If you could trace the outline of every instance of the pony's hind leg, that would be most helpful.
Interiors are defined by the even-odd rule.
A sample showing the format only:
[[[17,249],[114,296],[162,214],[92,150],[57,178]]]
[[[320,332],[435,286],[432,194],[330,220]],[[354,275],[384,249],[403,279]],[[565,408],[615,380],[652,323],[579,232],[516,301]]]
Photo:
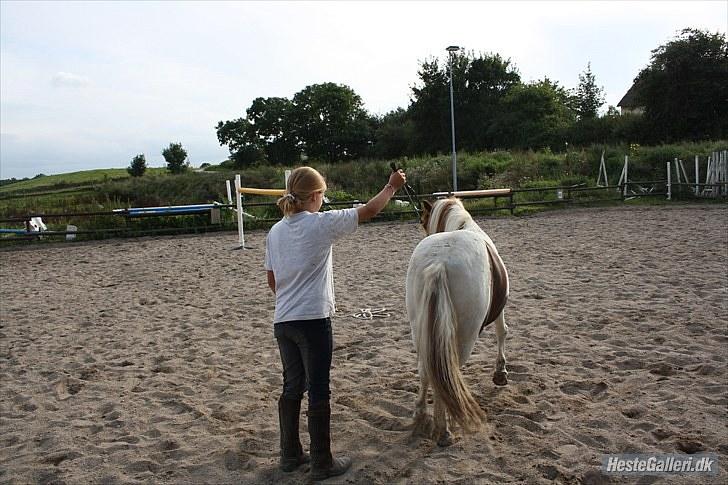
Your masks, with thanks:
[[[508,332],[508,327],[505,322],[504,315],[502,311],[495,321],[495,330],[497,341],[497,350],[498,354],[493,379],[494,384],[501,386],[508,384],[505,353],[505,339]]]
[[[418,396],[415,402],[415,411],[414,416],[415,422],[423,419],[426,415],[427,401],[427,397],[429,382],[426,372],[422,363],[420,362],[418,366],[418,374],[420,378],[420,387]]]
[[[448,428],[446,410],[444,403],[436,394],[434,397],[434,435],[437,442],[438,446],[443,447],[449,446],[453,444],[453,437]]]
[[[418,395],[415,402],[415,409],[413,419],[413,436],[428,437],[431,435],[433,425],[432,420],[427,414],[427,397],[429,385],[429,380],[425,371],[421,363],[419,364],[418,372],[420,379],[420,386]]]

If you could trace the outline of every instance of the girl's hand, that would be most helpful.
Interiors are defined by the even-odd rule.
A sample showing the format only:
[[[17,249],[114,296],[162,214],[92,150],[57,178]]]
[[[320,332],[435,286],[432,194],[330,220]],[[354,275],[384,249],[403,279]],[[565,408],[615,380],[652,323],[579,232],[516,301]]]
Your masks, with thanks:
[[[392,172],[389,178],[389,183],[395,190],[395,192],[399,190],[406,182],[406,175],[402,169]]]

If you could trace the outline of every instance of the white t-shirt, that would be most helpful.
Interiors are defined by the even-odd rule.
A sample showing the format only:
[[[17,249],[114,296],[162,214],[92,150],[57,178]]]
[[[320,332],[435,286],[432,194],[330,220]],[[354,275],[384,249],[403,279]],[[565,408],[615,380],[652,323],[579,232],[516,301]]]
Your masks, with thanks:
[[[271,228],[266,239],[265,269],[274,272],[276,284],[276,298],[274,323],[298,320],[309,320],[330,317],[335,310],[332,257],[332,243],[343,236],[355,232],[358,226],[358,214],[355,208],[312,213],[304,211],[285,217]]]

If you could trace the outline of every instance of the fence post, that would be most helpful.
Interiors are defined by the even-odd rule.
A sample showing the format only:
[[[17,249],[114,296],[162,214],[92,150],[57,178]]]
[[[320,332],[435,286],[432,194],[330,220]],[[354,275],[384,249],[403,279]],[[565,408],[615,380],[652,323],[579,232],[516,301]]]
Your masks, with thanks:
[[[514,208],[515,210],[514,203],[514,194],[512,190],[511,191],[509,194],[509,202],[510,214],[513,215],[514,215]]]

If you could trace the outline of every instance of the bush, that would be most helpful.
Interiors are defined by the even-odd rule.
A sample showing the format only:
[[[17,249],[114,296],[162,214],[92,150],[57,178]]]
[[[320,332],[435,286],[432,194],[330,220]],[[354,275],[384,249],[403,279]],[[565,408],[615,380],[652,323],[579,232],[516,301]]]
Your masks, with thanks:
[[[144,154],[139,154],[133,158],[130,165],[127,169],[127,171],[131,177],[141,177],[145,173],[146,169],[146,162]]]
[[[189,164],[186,163],[187,157],[187,153],[182,146],[181,143],[170,143],[170,145],[161,152],[167,164],[167,167],[170,172],[174,174],[179,174],[184,172],[189,168]]]
[[[116,200],[122,203],[122,207],[148,207],[170,205],[181,205],[203,203],[209,203],[226,199],[225,188],[226,175],[221,173],[200,173],[188,172],[172,178],[167,175],[125,179],[118,181],[112,181],[102,185],[101,190],[107,200]]]
[[[365,197],[372,196],[379,192],[386,182],[391,170],[388,161],[382,160],[358,160],[332,164],[316,163],[310,164],[325,176],[329,189],[338,190],[344,190],[351,193],[360,194],[359,197]]]

